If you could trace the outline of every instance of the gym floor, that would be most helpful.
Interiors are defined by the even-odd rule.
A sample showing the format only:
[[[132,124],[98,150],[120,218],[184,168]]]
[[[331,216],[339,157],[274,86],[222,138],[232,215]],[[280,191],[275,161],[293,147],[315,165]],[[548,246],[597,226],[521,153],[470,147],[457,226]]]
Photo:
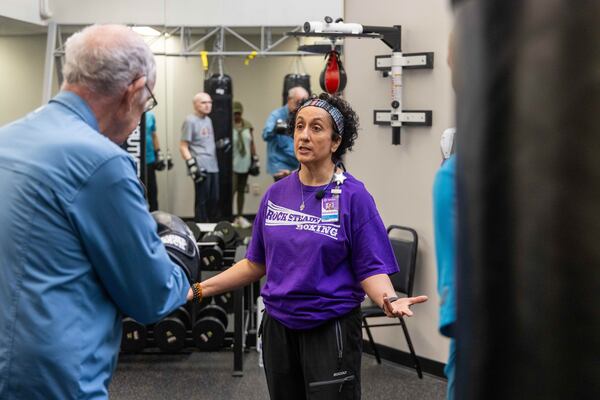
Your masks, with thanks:
[[[239,399],[250,400],[263,400],[269,398],[263,371],[258,365],[258,354],[254,351],[245,354],[244,373],[242,378],[232,378],[233,354],[229,351],[206,353],[195,352],[183,355],[121,355],[116,372],[110,387],[110,399],[115,400],[180,400],[198,399],[231,400]],[[373,356],[363,353],[362,378],[362,399],[424,400],[445,399],[446,381],[426,374],[422,380],[418,379],[414,370],[384,361],[378,366]]]

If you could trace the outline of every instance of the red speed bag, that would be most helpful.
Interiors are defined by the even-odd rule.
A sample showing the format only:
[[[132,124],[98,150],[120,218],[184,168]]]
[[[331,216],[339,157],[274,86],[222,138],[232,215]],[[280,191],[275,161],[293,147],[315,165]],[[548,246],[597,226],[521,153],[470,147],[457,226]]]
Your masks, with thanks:
[[[347,80],[346,74],[344,69],[338,51],[333,50],[327,54],[327,62],[325,68],[320,75],[320,85],[323,90],[330,94],[334,94],[342,92],[346,86]]]

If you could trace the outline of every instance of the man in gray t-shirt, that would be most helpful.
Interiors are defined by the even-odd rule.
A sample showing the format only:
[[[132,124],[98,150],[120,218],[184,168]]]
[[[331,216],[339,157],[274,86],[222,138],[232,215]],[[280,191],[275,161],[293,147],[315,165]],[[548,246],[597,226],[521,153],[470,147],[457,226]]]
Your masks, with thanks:
[[[209,222],[209,219],[217,214],[217,205],[219,198],[219,185],[218,166],[214,133],[212,122],[208,115],[212,109],[212,98],[206,93],[200,92],[193,97],[194,113],[187,116],[183,124],[180,145],[180,152],[188,168],[189,173],[195,183],[195,222]]]

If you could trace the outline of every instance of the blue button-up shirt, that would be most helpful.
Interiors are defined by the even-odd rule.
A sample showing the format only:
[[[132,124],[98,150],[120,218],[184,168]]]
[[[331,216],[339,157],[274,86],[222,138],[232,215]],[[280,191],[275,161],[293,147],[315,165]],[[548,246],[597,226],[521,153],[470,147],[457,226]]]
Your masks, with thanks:
[[[136,177],[133,159],[98,131],[98,124],[91,110],[81,98],[70,92],[62,92],[42,108],[15,122],[0,129],[0,399],[104,399],[108,397],[107,387],[115,367],[121,338],[121,316],[126,314],[144,323],[149,323],[160,319],[185,302],[189,284],[180,268],[171,262],[156,232],[156,224],[147,210],[142,189]]]
[[[272,175],[282,170],[286,169],[291,171],[297,169],[299,164],[295,156],[294,149],[294,143],[293,138],[287,135],[274,133],[277,120],[280,119],[287,121],[289,114],[287,104],[282,107],[274,110],[269,116],[266,122],[263,131],[263,138],[267,143],[267,153],[268,157],[267,164],[267,172]]]

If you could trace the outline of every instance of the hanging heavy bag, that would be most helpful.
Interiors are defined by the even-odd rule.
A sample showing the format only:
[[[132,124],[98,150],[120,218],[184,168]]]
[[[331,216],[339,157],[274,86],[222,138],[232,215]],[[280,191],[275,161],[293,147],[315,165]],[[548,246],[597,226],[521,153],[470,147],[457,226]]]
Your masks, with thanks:
[[[323,90],[330,94],[336,94],[342,92],[346,86],[347,80],[346,74],[341,61],[339,53],[333,49],[326,57],[327,61],[325,69],[320,73],[320,85]]]
[[[232,173],[233,157],[231,144],[233,127],[232,81],[231,77],[227,75],[213,74],[204,81],[204,91],[211,96],[213,103],[212,111],[209,115],[213,124],[215,139],[215,143],[217,147],[217,157],[219,169],[219,205],[215,215],[209,215],[210,220],[227,219],[232,215]]]
[[[282,96],[283,100],[282,104],[285,105],[288,99],[288,93],[291,88],[300,86],[307,90],[308,93],[311,93],[310,75],[306,74],[298,74],[294,73],[285,75]]]

